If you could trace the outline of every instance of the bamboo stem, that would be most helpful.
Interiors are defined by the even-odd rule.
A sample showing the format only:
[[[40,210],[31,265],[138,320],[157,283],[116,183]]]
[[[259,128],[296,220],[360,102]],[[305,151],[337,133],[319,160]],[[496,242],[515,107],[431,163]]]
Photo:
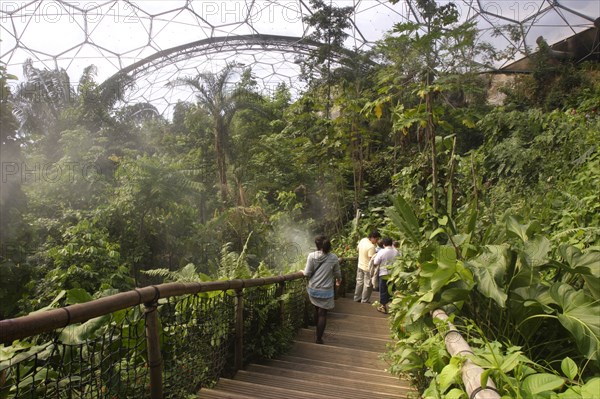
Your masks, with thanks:
[[[481,376],[484,370],[469,359],[466,359],[462,367],[462,378],[466,393],[470,399],[500,399],[500,396],[493,381],[489,378],[485,387],[481,387]],[[448,352],[453,356],[473,353],[469,345],[464,339],[454,325],[448,321],[449,329],[444,338]],[[432,312],[433,317],[444,321],[448,320],[448,315],[442,310],[438,309]]]

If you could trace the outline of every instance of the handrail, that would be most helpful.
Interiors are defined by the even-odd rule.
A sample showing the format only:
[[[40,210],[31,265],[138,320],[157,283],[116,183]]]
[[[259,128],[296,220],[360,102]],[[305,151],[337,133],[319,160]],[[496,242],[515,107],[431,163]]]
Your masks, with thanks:
[[[93,318],[105,315],[134,306],[152,302],[162,298],[205,292],[247,288],[261,286],[299,279],[304,277],[302,271],[285,275],[253,279],[241,279],[221,281],[180,283],[169,283],[144,287],[98,299],[88,302],[40,312],[36,312],[25,316],[0,321],[0,343],[9,344],[15,340],[47,332],[73,324],[84,322]]]
[[[276,290],[267,296],[258,291],[251,292],[248,297],[251,301],[258,300],[258,306],[265,306],[265,298],[277,299],[279,303],[276,307],[281,326],[286,325],[290,328],[297,328],[298,324],[284,317],[286,307],[282,296],[286,290],[286,282],[303,279],[304,274],[300,272],[283,275],[263,278],[205,282],[171,283],[149,286],[105,297],[88,302],[45,311],[36,312],[29,315],[7,320],[0,320],[0,343],[11,345],[13,341],[50,332],[123,310],[127,311],[143,304],[143,323],[145,328],[139,336],[145,343],[146,357],[144,361],[147,368],[149,394],[152,399],[163,398],[163,389],[165,373],[172,378],[174,370],[172,366],[173,362],[179,360],[172,352],[169,361],[171,365],[168,371],[163,370],[165,363],[163,351],[171,348],[164,348],[162,340],[166,339],[177,331],[172,328],[165,330],[164,323],[173,319],[161,320],[159,309],[164,303],[158,300],[177,297],[185,297],[204,292],[233,290],[235,294],[233,305],[233,313],[227,313],[234,318],[231,329],[225,326],[220,331],[227,334],[231,331],[236,336],[233,344],[234,354],[233,370],[237,371],[242,367],[244,359],[244,327],[247,314],[249,318],[248,322],[252,322],[252,309],[245,306],[244,288],[277,285]],[[29,397],[34,391],[25,392],[25,396],[20,392],[35,382],[48,383],[36,370],[43,368],[46,363],[46,357],[34,361],[31,375],[27,381],[23,380],[12,387],[17,391],[14,398]],[[55,385],[51,384],[50,389],[66,389],[64,384],[78,383],[79,377],[66,376]],[[98,370],[108,372],[103,383],[111,385],[114,381],[114,374],[122,366],[118,365]],[[293,288],[294,298],[301,301],[296,308],[300,312],[304,307],[303,290],[298,287]],[[9,369],[0,369],[0,394],[7,394],[5,382]],[[195,313],[191,313],[190,323],[197,329],[202,328],[199,321],[195,321]],[[18,355],[13,375],[20,375],[19,362],[25,359]],[[124,335],[125,344],[131,340],[132,329]],[[76,361],[85,362],[82,349]],[[137,357],[141,351],[133,348]],[[95,373],[93,382],[97,381],[98,375]],[[98,361],[95,357],[91,357],[89,361]],[[247,339],[254,339],[249,334]],[[214,370],[221,370],[218,365]],[[207,344],[213,346],[214,341]]]
[[[484,370],[467,358],[462,367],[462,377],[466,392],[469,399],[500,399],[500,396],[493,381],[489,378],[486,383],[486,387],[481,387],[481,376]],[[437,309],[432,312],[432,316],[441,320],[447,321],[449,328],[444,337],[447,349],[451,356],[466,354],[473,354],[469,345],[464,339],[458,330],[448,319],[448,315],[441,309]]]

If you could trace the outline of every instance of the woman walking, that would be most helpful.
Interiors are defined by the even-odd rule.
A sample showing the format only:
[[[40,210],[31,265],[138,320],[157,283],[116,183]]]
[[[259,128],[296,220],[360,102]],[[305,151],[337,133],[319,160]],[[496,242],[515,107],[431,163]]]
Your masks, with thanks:
[[[315,239],[317,251],[313,252],[308,255],[306,266],[303,272],[305,276],[309,278],[307,289],[311,303],[315,306],[316,340],[316,344],[323,344],[323,335],[326,325],[327,311],[334,308],[334,303],[335,285],[341,285],[341,272],[338,257],[334,254],[330,252],[331,248],[331,242],[325,235],[318,235]]]

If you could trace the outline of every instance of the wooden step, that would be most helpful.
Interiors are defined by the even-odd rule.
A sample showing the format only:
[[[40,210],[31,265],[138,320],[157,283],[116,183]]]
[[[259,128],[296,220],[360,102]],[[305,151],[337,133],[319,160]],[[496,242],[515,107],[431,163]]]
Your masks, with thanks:
[[[310,367],[323,367],[331,369],[337,369],[341,371],[355,372],[372,376],[380,376],[384,375],[386,376],[390,375],[385,369],[368,367],[362,367],[354,364],[350,365],[346,364],[341,365],[338,363],[334,363],[326,361],[288,355],[284,355],[277,358],[280,360],[288,363],[299,364]]]
[[[211,395],[216,391],[230,394],[232,399],[244,398],[269,399],[331,399],[331,396],[322,395],[318,394],[258,384],[245,381],[241,381],[224,378],[221,378],[217,384],[213,389],[201,389],[198,397],[202,399],[211,397],[202,395]]]
[[[328,314],[326,330],[335,331],[342,331],[350,333],[358,333],[364,336],[381,336],[389,338],[391,334],[387,320],[383,320],[377,317],[357,315],[352,315],[341,313],[332,312]]]
[[[380,319],[385,319],[389,316],[377,311],[373,305],[374,299],[372,298],[372,303],[359,303],[355,302],[351,299],[345,298],[341,298],[335,301],[335,307],[332,312],[366,316],[373,317]]]
[[[307,370],[303,371],[291,369],[279,368],[271,366],[252,364],[245,371],[251,373],[259,373],[267,375],[274,379],[281,377],[303,381],[309,381],[320,382],[334,385],[336,387],[343,387],[369,391],[374,393],[378,392],[388,394],[405,393],[411,389],[406,386],[403,387],[393,383],[383,383],[379,381],[376,382],[372,380],[370,375],[355,373],[355,379],[347,375],[343,377],[333,375],[327,371],[320,373],[314,370]]]
[[[237,372],[235,379],[220,379],[213,389],[202,389],[199,393],[199,398],[216,399],[224,398],[235,399],[247,398],[274,399],[320,399],[324,398],[361,399],[384,399],[413,398],[419,395],[408,383],[390,375],[386,370],[388,366],[381,358],[391,340],[388,316],[378,312],[371,305],[356,303],[350,298],[339,298],[336,302],[336,309],[328,313],[327,325],[324,338],[325,344],[315,344],[315,327],[302,329],[298,333],[290,351],[274,360],[265,360]]]
[[[375,383],[364,389],[339,384],[340,380],[334,377],[323,376],[325,379],[317,379],[316,374],[306,379],[298,379],[279,376],[276,377],[259,373],[241,370],[236,374],[235,381],[243,381],[266,386],[321,395],[325,395],[330,398],[342,398],[371,399],[375,398],[382,399],[398,399],[398,393],[389,393],[383,392]],[[376,388],[370,391],[369,388]],[[406,392],[400,393],[405,394]]]
[[[205,399],[246,399],[250,397],[245,394],[239,394],[213,389],[206,388],[202,388],[198,394],[198,398]]]
[[[340,377],[356,379],[366,379],[373,382],[390,385],[395,385],[407,388],[411,386],[406,382],[400,380],[399,378],[380,370],[374,370],[369,368],[349,366],[345,365],[341,368],[339,364],[318,361],[304,358],[290,357],[291,361],[278,359],[274,360],[267,360],[258,364],[261,365],[275,367],[281,369],[285,369],[311,372],[329,375],[336,377]],[[256,365],[250,365],[249,369]]]
[[[306,342],[296,341],[288,354],[300,357],[305,357],[317,360],[321,360],[341,364],[351,364],[363,367],[372,367],[380,369],[384,369],[388,366],[384,361],[380,360],[378,352],[360,350],[355,348],[351,348],[335,347],[327,345],[322,345]]]
[[[355,348],[382,353],[386,351],[386,345],[391,342],[391,340],[383,339],[379,336],[373,337],[363,337],[356,334],[347,334],[343,331],[331,331],[326,330],[323,338],[326,344],[325,345],[351,348]],[[296,341],[309,342],[315,342],[315,331],[314,327],[309,329],[301,329],[296,336]]]

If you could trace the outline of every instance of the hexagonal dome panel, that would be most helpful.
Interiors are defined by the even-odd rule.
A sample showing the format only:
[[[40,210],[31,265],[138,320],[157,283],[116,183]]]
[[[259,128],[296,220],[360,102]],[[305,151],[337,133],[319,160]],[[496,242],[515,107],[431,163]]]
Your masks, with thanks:
[[[2,0],[0,4],[0,61],[6,65],[9,73],[20,76],[23,62],[29,57],[38,68],[65,68],[75,82],[87,65],[97,65],[100,81],[120,72],[130,73],[136,80],[135,89],[130,91],[128,101],[149,101],[164,111],[177,101],[193,98],[185,88],[169,86],[168,81],[206,71],[217,72],[228,62],[238,62],[252,67],[255,75],[268,91],[282,81],[294,88],[302,87],[298,80],[299,66],[294,62],[311,48],[301,40],[311,33],[303,19],[313,13],[311,2],[304,0],[237,0],[217,1],[195,0],[155,0],[149,1],[107,0],[103,1],[39,0],[22,1]],[[600,15],[600,2],[596,0],[455,0],[463,20],[475,20],[480,31],[480,39],[490,43],[510,56],[494,66],[499,69],[537,49],[537,38],[542,36],[550,45],[594,27],[594,22]],[[420,20],[414,0],[401,0],[394,4],[383,0],[339,0],[329,3],[338,7],[351,7],[349,36],[345,44],[349,49],[368,49],[397,23],[409,20]]]

